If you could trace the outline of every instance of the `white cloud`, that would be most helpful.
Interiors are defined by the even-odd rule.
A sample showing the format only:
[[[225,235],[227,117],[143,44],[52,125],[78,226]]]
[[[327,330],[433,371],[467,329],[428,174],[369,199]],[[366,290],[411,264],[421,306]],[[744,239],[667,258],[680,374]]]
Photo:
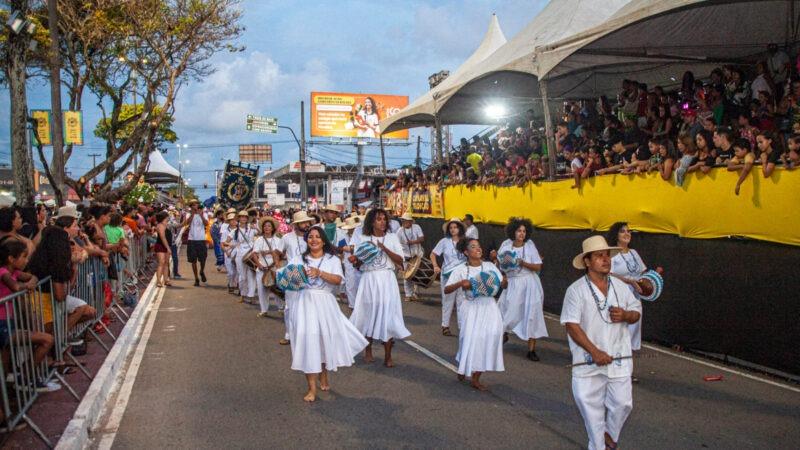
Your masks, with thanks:
[[[189,85],[184,91],[179,93],[176,103],[176,131],[180,134],[214,134],[218,140],[220,134],[226,135],[239,134],[243,129],[246,114],[251,113],[268,115],[306,98],[311,90],[328,89],[332,84],[328,67],[323,61],[311,59],[296,71],[285,70],[268,55],[257,50],[245,55],[238,56],[230,62],[218,63],[216,72],[203,83]]]

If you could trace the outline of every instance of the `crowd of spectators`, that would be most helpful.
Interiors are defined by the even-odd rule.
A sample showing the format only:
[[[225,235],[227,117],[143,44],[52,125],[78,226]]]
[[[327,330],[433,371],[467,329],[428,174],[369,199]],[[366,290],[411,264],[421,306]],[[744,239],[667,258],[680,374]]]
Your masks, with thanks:
[[[681,186],[688,172],[706,173],[717,166],[741,173],[735,188],[736,195],[754,166],[760,166],[759,175],[769,178],[778,166],[794,170],[800,163],[800,60],[793,66],[787,52],[771,44],[761,60],[753,65],[732,65],[716,68],[709,74],[698,78],[690,71],[684,72],[681,84],[669,89],[661,86],[648,86],[635,80],[624,80],[617,98],[612,101],[607,98],[565,102],[554,131],[556,171],[552,178],[572,178],[576,189],[588,177],[614,173],[629,174],[656,172],[664,179]],[[507,124],[492,136],[475,136],[470,140],[462,138],[459,145],[451,149],[445,163],[403,173],[388,188],[423,186],[431,183],[443,186],[459,184],[513,186],[550,178],[549,153],[544,129],[536,126],[533,109],[520,118]]]

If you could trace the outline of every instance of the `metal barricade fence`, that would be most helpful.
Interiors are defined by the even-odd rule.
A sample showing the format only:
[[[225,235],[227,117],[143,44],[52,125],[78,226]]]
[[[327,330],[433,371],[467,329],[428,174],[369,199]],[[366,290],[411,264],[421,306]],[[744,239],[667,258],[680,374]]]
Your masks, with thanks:
[[[39,437],[51,448],[52,444],[37,425],[31,420],[27,413],[38,397],[38,387],[45,385],[54,375],[61,376],[48,364],[47,355],[54,343],[53,335],[46,333],[43,319],[48,300],[44,292],[53,292],[49,276],[39,282],[33,290],[21,291],[0,299],[0,340],[2,340],[2,359],[0,363],[0,373],[4,379],[0,383],[0,392],[2,396],[2,409],[5,425],[8,430],[13,430],[23,419]],[[73,395],[76,395],[72,389],[68,387]]]

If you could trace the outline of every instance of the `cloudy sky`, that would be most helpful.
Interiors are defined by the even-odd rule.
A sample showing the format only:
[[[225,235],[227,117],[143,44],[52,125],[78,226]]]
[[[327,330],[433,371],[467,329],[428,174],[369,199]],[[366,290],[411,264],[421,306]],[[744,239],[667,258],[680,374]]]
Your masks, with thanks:
[[[213,194],[213,170],[224,168],[224,159],[237,159],[239,143],[273,143],[273,169],[297,158],[296,146],[288,132],[282,130],[276,135],[244,131],[245,115],[249,113],[277,117],[281,125],[291,126],[299,133],[299,102],[304,99],[308,103],[311,91],[332,91],[408,95],[412,101],[428,89],[427,76],[440,70],[455,70],[480,43],[493,12],[497,14],[504,33],[509,40],[542,9],[547,0],[386,1],[280,1],[246,0],[241,3],[245,31],[239,43],[247,47],[243,53],[217,55],[213,61],[217,72],[201,83],[195,82],[182,88],[176,101],[176,131],[182,144],[189,144],[182,158],[189,161],[184,167],[190,185],[201,187],[205,181],[211,188],[197,192],[203,199]],[[93,137],[91,131],[100,117],[94,100],[86,98],[84,114],[86,143],[69,162],[67,169],[74,175],[86,172],[91,166],[90,154],[104,151],[103,142]],[[355,148],[345,146],[327,147],[314,146],[309,149],[312,159],[355,162]],[[49,110],[49,86],[33,82],[29,88],[29,108]],[[415,146],[388,148],[386,165],[397,166],[414,161]],[[10,162],[8,120],[0,120],[0,162]],[[379,163],[378,148],[367,147],[365,163]],[[9,99],[7,90],[0,94],[0,111],[8,118]],[[171,146],[164,157],[177,168],[177,151]],[[419,132],[424,142],[429,140],[429,129],[412,130],[412,141]],[[455,137],[471,134],[472,129],[456,127]],[[430,159],[430,146],[423,145],[422,155]]]

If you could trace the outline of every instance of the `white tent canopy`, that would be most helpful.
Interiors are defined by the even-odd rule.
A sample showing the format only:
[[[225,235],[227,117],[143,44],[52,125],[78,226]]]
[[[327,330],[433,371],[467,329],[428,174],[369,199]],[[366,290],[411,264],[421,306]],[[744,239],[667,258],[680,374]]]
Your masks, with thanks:
[[[537,49],[604,22],[630,0],[554,0],[549,3],[524,29],[480,64],[472,67],[454,82],[442,87],[435,94],[439,107],[439,115],[443,124],[490,124],[493,120],[485,114],[487,105],[502,104],[509,115],[517,114],[535,106],[540,110],[538,79],[539,72],[535,59]]]
[[[156,150],[149,153],[149,162],[148,167],[145,173],[145,181],[152,184],[167,183],[177,183],[180,179],[180,172],[165,161],[161,152]]]
[[[679,84],[684,70],[692,70],[699,77],[707,76],[712,69],[726,63],[751,62],[764,55],[767,44],[772,43],[792,46],[798,42],[798,26],[799,2],[794,0],[763,0],[713,1],[691,0],[633,0],[607,21],[593,28],[550,44],[541,49],[536,59],[540,74],[548,80],[548,90],[551,97],[565,97],[578,98],[615,94],[620,88],[621,80],[628,78],[652,85],[668,86]]]
[[[450,86],[461,82],[464,75],[488,57],[507,41],[501,29],[497,16],[493,14],[487,31],[480,45],[464,63],[437,86],[420,97],[396,114],[381,121],[380,128],[384,133],[419,126],[434,126],[434,115],[438,112],[436,94]]]

